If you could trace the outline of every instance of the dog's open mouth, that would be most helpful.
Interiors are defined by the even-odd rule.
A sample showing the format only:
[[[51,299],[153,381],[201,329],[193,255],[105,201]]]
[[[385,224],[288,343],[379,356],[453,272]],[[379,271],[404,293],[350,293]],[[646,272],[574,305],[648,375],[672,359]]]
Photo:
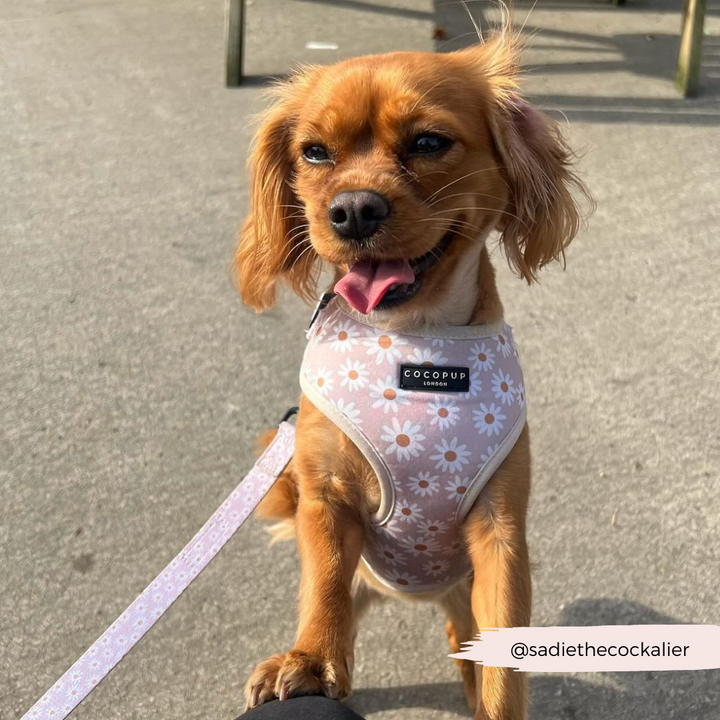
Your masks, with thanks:
[[[341,280],[336,283],[333,291],[344,298],[350,306],[365,315],[375,309],[388,309],[406,302],[417,294],[427,273],[438,261],[446,251],[452,241],[455,231],[454,225],[430,251],[418,258],[410,260],[367,260],[356,262]]]

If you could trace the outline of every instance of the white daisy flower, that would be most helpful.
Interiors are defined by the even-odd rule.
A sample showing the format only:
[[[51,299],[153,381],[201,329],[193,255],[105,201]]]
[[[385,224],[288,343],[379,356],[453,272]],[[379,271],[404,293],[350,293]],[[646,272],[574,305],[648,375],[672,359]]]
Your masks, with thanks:
[[[489,446],[488,447],[485,453],[481,455],[481,461],[484,463],[488,462],[492,456],[496,453],[499,447],[499,443]]]
[[[448,493],[448,498],[459,502],[467,490],[469,482],[469,478],[461,478],[460,476],[456,475],[454,479],[447,484],[445,489]]]
[[[517,401],[521,408],[525,406],[525,388],[523,382],[519,382],[515,389],[515,393]]]
[[[418,529],[424,534],[433,536],[437,534],[441,534],[447,531],[448,527],[448,523],[444,521],[434,520],[423,520],[418,523]]]
[[[450,442],[443,438],[440,444],[434,446],[438,454],[430,456],[430,460],[436,460],[436,469],[441,469],[445,472],[449,472],[456,473],[461,471],[463,465],[469,464],[468,456],[472,455],[465,444],[458,445],[458,437],[453,437]]]
[[[364,387],[367,383],[369,374],[366,368],[366,364],[356,360],[348,359],[345,364],[341,365],[339,369],[339,373],[341,378],[341,386],[347,386],[351,392]]]
[[[482,384],[480,378],[480,373],[477,371],[473,371],[470,376],[469,389],[469,394],[473,397],[477,397],[480,392],[482,388]]]
[[[430,496],[439,490],[439,486],[438,477],[427,472],[420,472],[415,476],[410,476],[408,480],[408,486],[413,493],[422,497]]]
[[[421,348],[416,348],[413,353],[408,359],[408,362],[417,365],[434,366],[440,364],[447,363],[447,358],[443,356],[442,351],[434,351],[429,348],[419,349]]]
[[[367,331],[363,344],[367,347],[367,354],[375,357],[375,362],[379,365],[386,361],[391,363],[397,360],[401,357],[402,353],[400,346],[408,344],[405,339],[376,331]]]
[[[393,546],[388,544],[379,544],[377,547],[377,551],[387,564],[394,566],[401,566],[406,564],[405,556]]]
[[[440,429],[443,430],[454,425],[458,421],[460,412],[455,400],[451,398],[440,398],[428,404],[427,410],[427,414],[431,416],[431,425],[437,424]]]
[[[72,702],[76,700],[80,696],[81,692],[81,678],[79,674],[75,673],[69,680],[67,687],[66,694],[67,701]]]
[[[495,398],[501,400],[503,405],[509,405],[513,403],[515,391],[514,388],[514,382],[508,373],[504,373],[502,370],[492,376],[492,388],[495,394]]]
[[[499,333],[496,338],[497,342],[496,348],[497,352],[502,353],[503,357],[509,357],[513,352],[513,348],[512,344],[507,336],[502,333]]]
[[[420,506],[407,500],[401,500],[398,504],[398,511],[397,518],[402,522],[411,524],[423,519],[423,512]]]
[[[352,350],[354,346],[358,344],[359,338],[359,333],[356,326],[351,320],[336,323],[329,332],[330,347],[336,352],[344,353]]]
[[[408,460],[412,457],[417,457],[424,448],[421,442],[426,439],[424,435],[420,433],[421,428],[420,425],[414,425],[410,420],[406,420],[401,426],[397,418],[392,418],[392,426],[383,426],[383,431],[385,434],[381,436],[382,440],[389,444],[385,451],[385,454],[391,454],[395,453],[399,461]]]
[[[476,343],[470,350],[471,353],[467,360],[471,365],[473,369],[480,371],[488,371],[495,365],[495,354],[490,350],[485,342],[480,343]]]
[[[459,553],[463,546],[461,540],[456,540],[442,551],[442,555],[446,557],[450,557],[455,555]]]
[[[415,557],[423,555],[428,556],[439,551],[441,546],[439,544],[434,538],[428,537],[429,538],[408,536],[400,540],[403,547],[411,553]]]
[[[328,370],[325,368],[319,368],[316,373],[312,381],[317,390],[325,397],[332,391],[334,382],[332,371]]]
[[[398,388],[396,379],[392,375],[388,375],[384,380],[378,380],[378,382],[369,386],[369,391],[370,398],[374,400],[372,407],[377,408],[382,407],[384,413],[390,412],[397,413],[400,406],[409,404],[409,400],[405,391]]]
[[[435,577],[448,571],[449,567],[449,561],[442,559],[435,560],[432,560],[423,565],[422,570],[428,575]]]
[[[480,403],[480,410],[473,410],[473,414],[475,418],[475,427],[481,434],[485,434],[489,437],[495,435],[499,435],[504,426],[502,422],[506,417],[501,411],[501,407],[491,403],[489,409],[484,403]]]
[[[399,522],[397,518],[392,518],[383,526],[384,530],[393,537],[396,537],[404,533],[404,529],[403,525]]]
[[[390,582],[402,587],[409,587],[416,586],[420,584],[417,577],[406,572],[401,572],[398,570],[391,570],[388,574],[387,578]]]
[[[326,335],[327,329],[323,324],[319,324],[316,328],[314,332],[314,337],[316,343],[320,342]]]
[[[343,398],[339,398],[336,403],[337,409],[341,411],[349,420],[358,425],[362,424],[361,411],[355,407],[355,402],[349,402],[347,404]]]

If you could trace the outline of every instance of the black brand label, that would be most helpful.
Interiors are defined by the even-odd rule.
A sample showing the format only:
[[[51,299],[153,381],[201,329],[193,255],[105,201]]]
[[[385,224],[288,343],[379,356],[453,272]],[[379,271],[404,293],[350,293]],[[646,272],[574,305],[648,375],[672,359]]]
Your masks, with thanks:
[[[464,367],[405,365],[400,365],[400,388],[404,389],[434,392],[469,392],[469,368]]]

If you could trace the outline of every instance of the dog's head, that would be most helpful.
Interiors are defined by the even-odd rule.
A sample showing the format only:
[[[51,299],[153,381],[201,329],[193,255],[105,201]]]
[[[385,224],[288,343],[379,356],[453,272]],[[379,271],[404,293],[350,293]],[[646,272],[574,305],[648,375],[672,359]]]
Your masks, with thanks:
[[[299,295],[314,299],[320,260],[335,267],[338,293],[360,312],[416,307],[436,302],[453,272],[474,258],[490,230],[499,230],[508,261],[530,283],[541,266],[560,257],[578,230],[581,218],[571,190],[584,188],[570,170],[571,153],[551,120],[520,98],[516,82],[518,50],[513,37],[505,33],[479,46],[449,54],[403,53],[363,57],[330,66],[306,69],[275,90],[276,102],[263,119],[250,160],[252,182],[250,214],[243,229],[236,259],[240,289],[245,302],[259,311],[274,304],[278,280],[285,279]]]

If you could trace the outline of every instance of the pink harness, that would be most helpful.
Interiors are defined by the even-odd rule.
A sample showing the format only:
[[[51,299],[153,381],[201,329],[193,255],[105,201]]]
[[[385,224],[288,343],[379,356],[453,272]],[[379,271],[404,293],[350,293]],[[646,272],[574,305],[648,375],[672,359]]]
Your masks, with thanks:
[[[306,396],[357,445],[379,477],[382,502],[369,527],[369,539],[362,556],[376,577],[388,587],[407,592],[427,592],[452,583],[469,573],[470,566],[459,527],[486,483],[510,452],[525,425],[526,411],[522,373],[510,326],[501,321],[492,325],[434,328],[432,336],[387,332],[350,316],[333,301],[318,313],[310,329],[300,376],[301,387]]]

